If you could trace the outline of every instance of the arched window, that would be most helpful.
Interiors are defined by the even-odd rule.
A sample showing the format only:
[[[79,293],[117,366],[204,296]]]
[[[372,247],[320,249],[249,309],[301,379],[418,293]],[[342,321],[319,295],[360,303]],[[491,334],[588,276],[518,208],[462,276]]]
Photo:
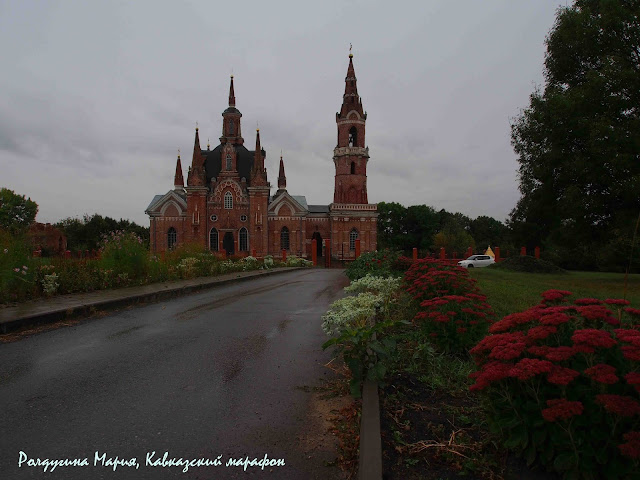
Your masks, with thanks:
[[[357,146],[357,130],[355,126],[349,130],[349,146],[353,147]]]
[[[285,226],[286,227],[282,227],[281,232],[281,239],[280,237],[281,247],[280,245],[281,250],[289,250],[290,248],[289,235],[289,229]]]
[[[229,128],[229,134],[232,135],[234,134],[234,124],[232,120],[229,120],[228,124]]]
[[[213,251],[218,251],[219,249],[219,241],[218,232],[216,228],[212,228],[210,232],[209,241],[210,239],[210,250]]]
[[[352,229],[349,235],[349,245],[350,251],[355,251],[355,242],[359,235],[358,230],[354,228],[355,229]]]
[[[355,174],[355,162],[351,162],[350,172],[351,174]]]
[[[248,232],[246,228],[242,227],[239,232],[239,251],[248,251]]]
[[[176,228],[171,227],[168,231],[167,236],[167,241],[168,249],[173,249],[177,242],[177,233],[175,229]]]
[[[226,154],[226,170],[228,171],[232,170],[232,157],[230,153]]]
[[[227,191],[224,196],[224,208],[227,209],[232,209],[233,207],[233,197],[231,193],[232,192]]]

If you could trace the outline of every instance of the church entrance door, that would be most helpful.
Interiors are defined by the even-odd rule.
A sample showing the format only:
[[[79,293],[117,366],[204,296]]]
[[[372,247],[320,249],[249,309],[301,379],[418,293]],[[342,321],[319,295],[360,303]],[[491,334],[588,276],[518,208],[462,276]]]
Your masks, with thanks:
[[[228,256],[234,254],[234,242],[233,233],[231,232],[226,232],[223,238],[223,248],[226,252]]]
[[[314,232],[312,239],[316,239],[316,243],[317,257],[322,257],[322,238],[319,232]]]

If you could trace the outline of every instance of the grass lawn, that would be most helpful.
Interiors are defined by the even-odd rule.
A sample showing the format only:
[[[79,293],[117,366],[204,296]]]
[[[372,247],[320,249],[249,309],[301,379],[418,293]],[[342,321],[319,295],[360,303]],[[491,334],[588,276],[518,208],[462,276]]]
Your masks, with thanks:
[[[573,299],[589,297],[604,299],[611,298],[625,298],[631,302],[631,306],[640,308],[640,274],[632,274],[628,276],[626,295],[624,274],[616,273],[590,272],[569,272],[565,274],[539,274],[507,271],[488,268],[469,269],[470,276],[478,280],[478,285],[482,293],[488,297],[488,302],[496,313],[496,318],[499,319],[508,314],[525,310],[541,302],[541,293],[549,289],[569,290],[574,294]]]

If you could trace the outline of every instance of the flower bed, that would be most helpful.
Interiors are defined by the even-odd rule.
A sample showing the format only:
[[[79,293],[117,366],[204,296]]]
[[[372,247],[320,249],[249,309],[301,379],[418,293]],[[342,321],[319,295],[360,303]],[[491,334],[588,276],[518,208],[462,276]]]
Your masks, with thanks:
[[[523,455],[529,464],[538,461],[548,468],[563,473],[566,478],[626,478],[639,471],[640,445],[640,310],[629,308],[627,300],[583,298],[570,302],[571,293],[563,290],[550,290],[543,293],[543,302],[525,311],[508,315],[490,327],[490,333],[471,350],[479,370],[471,375],[475,382],[471,389],[482,394],[487,403],[489,424],[506,439],[505,445]]]

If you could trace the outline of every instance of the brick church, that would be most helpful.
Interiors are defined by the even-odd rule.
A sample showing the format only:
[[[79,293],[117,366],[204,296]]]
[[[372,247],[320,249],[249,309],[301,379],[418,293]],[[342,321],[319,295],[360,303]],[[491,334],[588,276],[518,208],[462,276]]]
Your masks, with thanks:
[[[352,259],[355,255],[355,240],[360,239],[361,252],[376,250],[377,205],[368,203],[366,171],[369,155],[365,142],[366,115],[358,94],[353,57],[350,53],[342,106],[336,115],[337,131],[337,145],[334,150],[335,180],[333,204],[325,205],[308,205],[305,196],[290,194],[287,189],[284,161],[280,158],[277,192],[272,196],[265,166],[266,153],[260,142],[260,131],[256,131],[255,150],[251,151],[246,148],[241,132],[241,112],[237,109],[233,80],[231,75],[228,107],[223,111],[222,134],[219,145],[213,149],[201,150],[198,127],[195,132],[194,150],[185,185],[179,154],[177,160],[173,189],[165,194],[155,196],[145,211],[150,216],[150,245],[152,252],[157,253],[169,250],[182,243],[196,243],[204,245],[212,251],[245,256],[255,252],[256,256],[279,255],[283,249],[298,256],[311,257],[312,239],[317,239],[318,257],[327,254],[324,240],[329,239],[332,257],[340,259]]]

